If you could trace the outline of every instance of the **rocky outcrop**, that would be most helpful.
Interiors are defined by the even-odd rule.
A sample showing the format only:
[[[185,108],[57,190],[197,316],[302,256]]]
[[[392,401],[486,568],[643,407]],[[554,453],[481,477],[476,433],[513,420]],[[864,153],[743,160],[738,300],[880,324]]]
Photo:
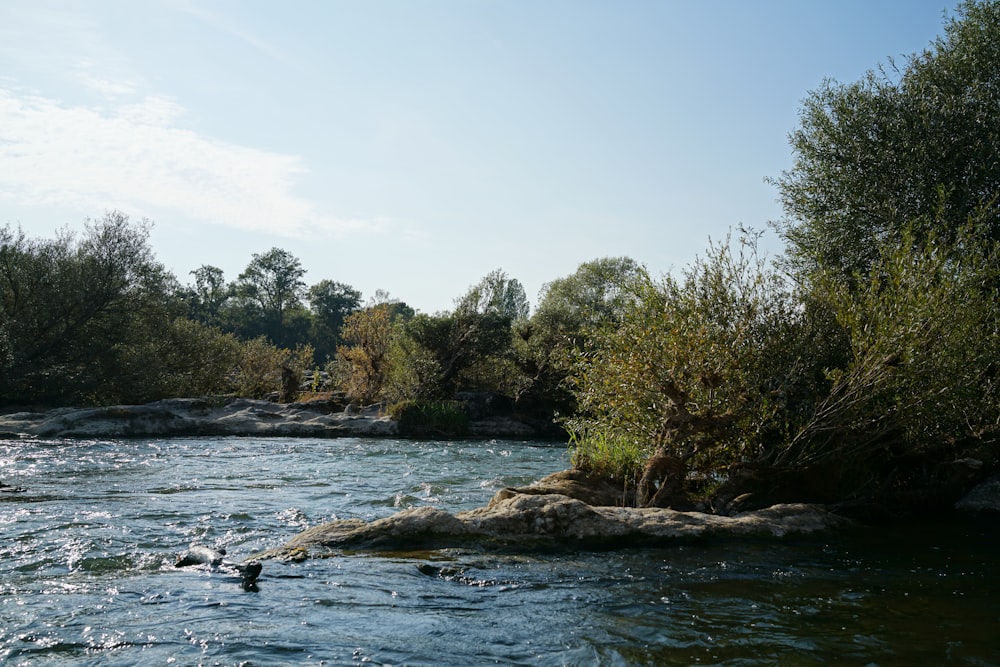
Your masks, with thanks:
[[[234,436],[338,437],[343,436],[393,436],[397,433],[395,421],[375,410],[333,412],[324,403],[297,403],[283,404],[247,399],[169,399],[143,405],[128,405],[97,408],[64,408],[43,412],[23,412],[0,415],[0,437],[84,438],[107,437]]]
[[[235,398],[213,399],[191,398],[163,400],[143,405],[125,405],[95,408],[63,408],[42,412],[19,412],[0,415],[0,438],[34,437],[57,438],[215,436],[357,437],[391,437],[401,435],[397,422],[387,415],[383,404],[362,408],[331,401],[288,403]],[[540,435],[534,428],[511,417],[489,416],[470,421],[467,436],[532,439]]]
[[[631,497],[627,489],[584,471],[576,469],[568,469],[551,474],[527,486],[503,489],[494,496],[491,505],[517,494],[542,495],[559,494],[580,500],[589,505],[600,506],[612,506],[631,505]]]
[[[1000,511],[1000,475],[996,475],[978,485],[956,503],[956,508],[963,511],[994,512]]]
[[[258,558],[297,559],[333,555],[348,550],[392,551],[475,546],[514,549],[596,549],[673,544],[681,541],[717,537],[785,536],[811,533],[845,525],[846,520],[813,505],[782,505],[730,517],[657,508],[636,508],[589,505],[583,501],[560,494],[512,493],[507,490],[499,493],[488,506],[454,514],[431,507],[414,508],[368,523],[358,520],[340,520],[318,526],[297,535],[281,547],[254,556]]]

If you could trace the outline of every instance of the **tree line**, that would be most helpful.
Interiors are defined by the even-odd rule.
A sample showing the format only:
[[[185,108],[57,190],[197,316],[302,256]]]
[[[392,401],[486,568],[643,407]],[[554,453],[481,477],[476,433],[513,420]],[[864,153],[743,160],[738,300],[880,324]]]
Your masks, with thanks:
[[[571,438],[575,467],[621,485],[624,503],[728,510],[787,500],[939,507],[1000,466],[1000,160],[1000,1],[965,0],[929,48],[849,84],[827,81],[803,100],[799,124],[791,135],[793,166],[774,180],[786,217],[772,224],[786,244],[784,254],[770,259],[758,253],[759,232],[740,228],[677,274],[656,276],[629,258],[598,258],[544,287],[531,313],[521,283],[497,269],[457,297],[453,311],[423,315],[383,295],[361,306],[361,296],[347,285],[326,281],[306,289],[298,261],[280,249],[255,257],[232,285],[212,266],[196,270],[194,285],[183,287],[156,263],[146,242],[147,228],[116,212],[91,225],[79,240],[66,232],[53,240],[32,240],[10,228],[0,231],[0,401],[104,402],[219,392],[253,396],[277,389],[281,378],[322,363],[334,385],[353,401],[432,407],[471,389],[506,396],[527,415],[561,424]]]
[[[316,378],[309,390],[341,393],[347,402],[447,401],[464,390],[501,394],[541,418],[572,408],[572,397],[565,387],[573,349],[582,345],[583,330],[615,311],[613,292],[640,267],[628,259],[601,259],[583,264],[576,274],[547,284],[533,316],[522,284],[498,268],[457,298],[453,311],[425,315],[380,291],[363,304],[361,293],[347,284],[326,279],[307,287],[299,259],[279,248],[255,255],[235,280],[227,282],[221,269],[206,264],[191,273],[191,282],[183,284],[157,261],[149,243],[150,223],[113,210],[100,219],[87,221],[81,234],[63,231],[50,239],[29,238],[20,228],[0,227],[0,402],[9,405],[93,405],[146,402],[168,397],[225,394],[258,398],[277,393],[292,401],[307,373]]]

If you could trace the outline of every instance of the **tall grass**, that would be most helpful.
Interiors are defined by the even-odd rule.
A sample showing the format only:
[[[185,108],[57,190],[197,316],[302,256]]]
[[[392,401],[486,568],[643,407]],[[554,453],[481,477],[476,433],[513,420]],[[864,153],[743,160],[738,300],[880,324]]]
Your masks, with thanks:
[[[631,439],[599,430],[590,429],[582,434],[572,434],[570,439],[571,461],[575,468],[596,474],[609,480],[620,481],[627,485],[632,485],[641,477],[644,466],[651,453],[651,448],[638,443]]]

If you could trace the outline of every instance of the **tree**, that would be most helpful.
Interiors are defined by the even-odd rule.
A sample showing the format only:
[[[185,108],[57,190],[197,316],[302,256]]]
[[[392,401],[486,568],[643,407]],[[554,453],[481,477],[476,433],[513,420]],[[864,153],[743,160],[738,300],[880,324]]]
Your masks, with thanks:
[[[487,315],[495,315],[513,322],[527,319],[529,314],[529,306],[524,289],[520,282],[507,276],[500,268],[486,275],[456,302],[456,313]]]
[[[783,441],[786,420],[798,411],[802,385],[809,380],[813,361],[805,341],[804,313],[793,292],[756,252],[756,236],[712,246],[709,255],[686,269],[679,280],[666,276],[658,283],[639,271],[630,287],[623,292],[622,309],[602,326],[589,330],[586,354],[580,355],[573,370],[580,410],[567,424],[577,443],[574,462],[582,468],[592,468],[637,484],[648,458],[664,455],[707,476],[723,476],[729,465],[760,458]],[[616,448],[623,453],[605,456]],[[652,501],[639,497],[640,505]]]
[[[512,359],[512,325],[515,319],[527,317],[528,307],[521,284],[498,270],[488,274],[456,301],[454,312],[433,315],[419,314],[403,324],[397,344],[399,348],[397,356],[401,361],[396,383],[403,398],[450,399],[460,390],[479,390],[515,393]]]
[[[902,227],[910,225],[917,243],[935,231],[939,240],[950,241],[971,216],[981,220],[988,238],[1000,239],[1000,211],[995,204],[1000,192],[1000,69],[1000,4],[992,0],[967,0],[958,6],[956,17],[946,23],[944,34],[923,52],[909,57],[902,70],[882,68],[849,85],[828,81],[807,96],[800,112],[800,127],[790,136],[795,158],[793,167],[776,180],[787,219],[778,226],[787,240],[793,266],[805,274],[819,267],[834,268],[848,276],[855,271],[866,272],[877,260],[877,247],[900,237]]]
[[[345,318],[359,308],[361,303],[361,293],[348,285],[330,280],[323,280],[309,288],[308,297],[313,319],[310,333],[310,337],[316,349],[317,357],[322,360],[333,356],[336,352]]]
[[[780,464],[802,467],[834,461],[843,469],[882,481],[879,471],[899,469],[902,459],[913,462],[950,461],[967,456],[969,450],[983,452],[995,444],[1000,422],[1000,384],[997,380],[996,361],[1000,354],[1000,307],[994,286],[1000,283],[1000,243],[987,240],[974,225],[957,230],[953,241],[944,241],[933,234],[919,242],[910,228],[904,228],[899,240],[879,246],[877,260],[868,274],[850,282],[832,270],[815,279],[812,297],[826,300],[845,333],[850,352],[845,363],[828,371],[831,386],[810,417],[776,458]]]
[[[306,286],[302,279],[305,273],[298,259],[285,250],[273,248],[265,254],[253,254],[251,261],[235,282],[235,293],[243,310],[242,316],[244,335],[248,336],[256,331],[263,333],[276,346],[287,346],[288,342],[286,314],[291,310],[301,305],[302,290]]]
[[[314,352],[310,345],[297,346],[293,349],[281,348],[271,344],[265,337],[261,336],[241,343],[237,361],[229,377],[231,389],[239,396],[254,398],[263,398],[270,394],[276,394],[281,402],[290,402],[295,399],[305,369],[313,362]]]
[[[647,278],[645,269],[629,257],[598,259],[581,264],[572,275],[555,280],[543,286],[538,307],[530,320],[515,324],[515,347],[517,363],[530,382],[524,399],[535,404],[536,410],[567,415],[575,412],[575,399],[565,381],[571,369],[575,356],[581,352],[593,332],[610,323],[620,322],[637,297],[634,287]]]
[[[8,227],[0,231],[0,308],[8,341],[8,366],[0,381],[0,394],[12,399],[57,402],[106,400],[122,395],[114,380],[126,361],[120,346],[154,334],[139,313],[154,313],[165,322],[177,314],[171,293],[175,281],[155,259],[148,245],[150,222],[131,223],[127,215],[113,210],[97,221],[88,221],[80,239],[65,230],[52,240],[34,240]]]
[[[231,286],[226,283],[222,269],[209,265],[203,265],[190,273],[195,276],[195,286],[191,289],[190,316],[195,320],[211,326],[219,326],[222,322],[222,315],[223,309],[227,302],[232,296],[233,290]]]
[[[392,332],[392,322],[389,308],[383,304],[379,304],[351,314],[346,318],[343,333],[343,338],[347,344],[338,348],[338,356],[344,368],[343,379],[344,389],[349,398],[366,405],[372,403],[381,397],[389,372],[389,355]]]

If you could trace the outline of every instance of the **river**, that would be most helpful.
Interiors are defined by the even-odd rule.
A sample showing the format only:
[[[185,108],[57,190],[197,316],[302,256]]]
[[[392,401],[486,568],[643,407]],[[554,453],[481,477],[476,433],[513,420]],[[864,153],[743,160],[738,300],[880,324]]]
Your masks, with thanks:
[[[234,576],[172,566],[176,555],[194,542],[224,549],[235,559],[279,545],[306,527],[337,518],[375,519],[409,506],[433,505],[452,511],[484,505],[498,488],[526,483],[568,466],[565,447],[526,442],[208,438],[104,441],[0,441],[0,481],[25,491],[0,495],[0,664],[19,665],[826,665],[1000,664],[1000,538],[996,520],[951,518],[894,528],[884,526],[782,541],[724,541],[622,551],[518,554],[452,550],[374,555],[357,553],[299,563],[266,562],[256,591],[244,591]]]

